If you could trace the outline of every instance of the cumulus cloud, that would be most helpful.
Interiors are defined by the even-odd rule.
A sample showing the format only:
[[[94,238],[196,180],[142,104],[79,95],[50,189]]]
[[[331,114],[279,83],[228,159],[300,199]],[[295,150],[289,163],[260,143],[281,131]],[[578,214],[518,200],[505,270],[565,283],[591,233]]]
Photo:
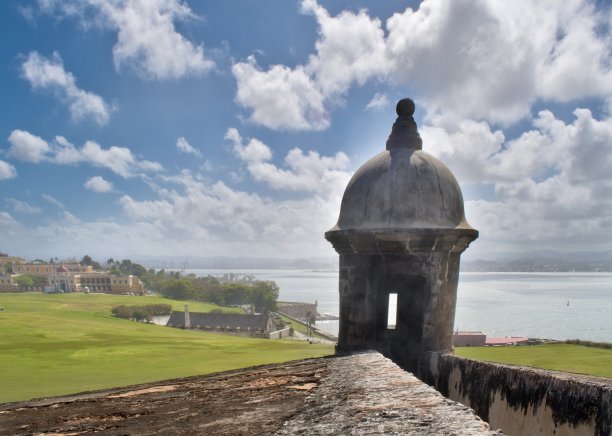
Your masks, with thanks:
[[[41,138],[26,131],[16,129],[11,132],[8,138],[8,140],[11,145],[8,151],[8,156],[20,160],[36,163],[46,159],[46,154],[49,150],[49,146],[47,142]]]
[[[249,254],[262,256],[279,255],[294,256],[310,254],[315,255],[323,250],[331,251],[322,235],[336,221],[340,198],[314,194],[300,200],[274,200],[252,193],[233,189],[221,181],[209,184],[187,170],[178,175],[166,178],[167,182],[174,184],[176,188],[164,187],[157,190],[158,198],[151,200],[139,200],[126,194],[119,200],[124,213],[137,226],[147,227],[151,234],[145,243],[152,243],[151,239],[170,250],[178,250],[182,253],[190,251],[201,251],[204,247],[212,252],[239,255]],[[321,238],[311,238],[318,233]]]
[[[612,242],[606,235],[610,235],[612,207],[612,118],[597,120],[588,109],[575,109],[573,122],[567,123],[557,118],[549,110],[541,111],[533,121],[532,127],[514,139],[506,140],[501,131],[492,131],[485,122],[461,121],[453,132],[439,127],[429,127],[421,129],[426,150],[441,158],[462,181],[491,187],[495,197],[489,200],[468,201],[466,205],[468,219],[488,241],[510,246],[519,239],[521,244],[534,245],[544,242],[550,246],[572,246],[585,248]]]
[[[612,93],[612,76],[609,22],[597,13],[591,2],[578,0],[569,2],[546,1],[535,3],[527,1],[503,2],[461,0],[450,2],[429,0],[420,4],[419,10],[406,9],[404,13],[393,15],[387,22],[388,33],[387,46],[394,80],[401,83],[409,82],[418,90],[431,115],[441,113],[447,116],[467,117],[505,123],[511,123],[527,115],[533,102],[539,99],[563,101]]]
[[[388,60],[385,54],[385,39],[380,20],[369,16],[366,10],[360,10],[357,14],[350,11],[343,11],[335,17],[331,17],[325,8],[317,4],[316,0],[303,0],[301,4],[301,12],[314,15],[319,27],[319,38],[315,44],[316,53],[310,56],[306,69],[314,78],[321,92],[326,96],[332,96],[345,93],[353,83],[362,84],[372,77],[386,75]]]
[[[190,154],[200,157],[201,153],[197,150],[183,137],[179,137],[176,142],[176,146],[179,151],[183,153]]]
[[[87,189],[99,193],[107,193],[113,191],[113,184],[100,176],[94,176],[86,181],[83,186]]]
[[[80,247],[93,246],[92,252],[103,250],[114,252],[119,247],[129,253],[144,253],[162,250],[167,253],[180,254],[206,251],[223,255],[278,256],[280,252],[285,256],[319,255],[333,251],[323,237],[323,233],[333,226],[337,218],[342,192],[351,174],[347,173],[348,159],[343,153],[328,157],[312,151],[291,150],[285,157],[281,167],[273,164],[271,149],[256,138],[243,139],[237,129],[228,129],[226,136],[236,157],[247,167],[248,174],[254,182],[264,184],[276,190],[302,192],[299,199],[271,198],[255,193],[254,189],[242,190],[233,188],[223,181],[212,181],[200,174],[185,170],[175,174],[160,174],[149,182],[155,196],[139,199],[135,194],[125,194],[118,200],[126,222],[119,224],[113,220],[68,224],[65,220],[36,228],[33,232],[43,245],[59,239],[66,241],[80,241]],[[106,237],[97,246],[89,232],[103,233]]]
[[[534,103],[538,101],[567,102],[589,97],[612,101],[612,39],[608,9],[599,12],[589,0],[562,2],[550,0],[535,3],[528,0],[497,2],[486,0],[425,0],[415,9],[409,8],[388,18],[384,24],[364,10],[356,13],[344,10],[334,17],[314,0],[302,0],[301,12],[314,15],[318,25],[319,37],[307,62],[292,68],[282,65],[274,65],[266,69],[259,68],[253,58],[235,64],[233,70],[238,86],[236,102],[251,112],[250,121],[272,129],[321,130],[330,126],[330,111],[352,86],[364,84],[367,80],[377,80],[391,86],[409,86],[426,110],[428,121],[444,118],[447,123],[468,118],[504,125],[510,125],[528,116]],[[321,123],[320,113],[326,115]]]
[[[76,80],[72,73],[65,71],[60,55],[55,51],[50,58],[46,58],[35,51],[29,54],[22,65],[22,76],[29,82],[33,89],[38,90],[50,91],[64,104],[68,106],[69,111],[73,120],[78,121],[85,119],[90,119],[101,125],[107,124],[114,109],[104,101],[102,97],[94,93],[80,89],[76,84]]]
[[[253,56],[249,57],[246,62],[239,62],[233,66],[232,71],[237,81],[236,102],[245,108],[251,110],[250,121],[277,130],[323,130],[330,126],[329,106],[342,97],[353,83],[363,84],[372,77],[385,75],[386,67],[384,33],[379,19],[369,17],[365,9],[356,13],[345,11],[332,18],[325,9],[314,1],[306,0],[301,3],[302,13],[314,15],[319,27],[319,38],[315,44],[316,54],[311,55],[307,63],[292,68],[282,65],[274,65],[265,70],[260,69]]]
[[[14,166],[2,160],[0,160],[0,180],[4,180],[13,178],[17,176],[17,172]]]
[[[117,32],[117,41],[113,48],[113,57],[116,69],[120,70],[125,67],[133,71],[142,78],[156,80],[178,79],[189,74],[200,74],[208,71],[214,67],[214,62],[205,56],[203,45],[194,44],[177,31],[175,23],[198,20],[186,2],[178,0],[121,0],[113,1],[81,0],[39,0],[39,6],[42,11],[60,17],[76,17],[85,28],[95,26],[112,29]]]
[[[44,161],[64,165],[72,165],[83,163],[98,167],[105,168],[125,178],[135,175],[137,170],[157,172],[164,170],[160,163],[144,160],[140,161],[136,159],[130,149],[125,147],[112,146],[105,149],[94,141],[86,141],[82,148],[77,148],[63,136],[56,136],[51,144],[41,138],[26,131],[18,130],[13,130],[7,139],[11,145],[7,155],[19,160],[37,163]]]
[[[268,146],[255,138],[250,139],[245,145],[236,128],[229,128],[225,137],[233,143],[234,152],[247,166],[248,171],[254,180],[265,183],[273,189],[314,192],[324,195],[327,191],[337,193],[339,188],[343,189],[351,175],[346,170],[349,164],[349,159],[344,153],[339,152],[333,157],[320,156],[318,152],[312,150],[305,153],[298,148],[294,148],[288,152],[284,160],[287,169],[280,168],[270,162],[272,158],[272,152]]]
[[[256,63],[255,58],[251,56],[244,62],[236,63],[232,68],[232,72],[237,81],[236,101],[239,105],[252,111],[250,118],[252,122],[277,130],[321,130],[329,127],[329,118],[324,103],[324,97],[311,78],[305,71],[303,67],[293,69],[280,65],[275,65],[264,72]]]
[[[12,198],[8,198],[6,201],[13,209],[16,212],[24,214],[36,215],[41,213],[41,209],[39,207],[31,205],[26,202]]]
[[[134,157],[129,148],[112,146],[107,149],[103,149],[100,145],[93,141],[87,141],[81,149],[81,154],[85,160],[93,165],[106,168],[124,177],[127,177],[131,175],[131,167],[134,163]]]

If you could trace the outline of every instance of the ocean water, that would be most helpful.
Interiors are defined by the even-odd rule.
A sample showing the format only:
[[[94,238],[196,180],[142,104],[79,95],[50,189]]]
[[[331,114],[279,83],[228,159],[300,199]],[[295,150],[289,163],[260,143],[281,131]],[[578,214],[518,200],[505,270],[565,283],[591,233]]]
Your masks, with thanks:
[[[513,336],[522,336],[555,339],[577,339],[612,342],[612,273],[467,273],[460,273],[455,320],[455,329],[484,331],[487,335],[496,337]],[[320,313],[339,315],[338,290],[338,272],[328,270],[270,269],[231,270],[236,273],[251,273],[261,280],[274,280],[280,287],[280,301],[290,301],[317,302]],[[338,321],[317,322],[317,327],[337,335]],[[223,275],[229,270],[193,269],[186,272],[202,275]]]

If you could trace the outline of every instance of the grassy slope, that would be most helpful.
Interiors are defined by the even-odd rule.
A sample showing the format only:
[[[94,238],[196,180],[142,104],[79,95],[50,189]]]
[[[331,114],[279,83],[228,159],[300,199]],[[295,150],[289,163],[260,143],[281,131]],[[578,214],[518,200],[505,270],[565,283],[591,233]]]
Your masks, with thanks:
[[[605,377],[612,377],[612,350],[568,344],[546,344],[548,345],[526,346],[489,347],[456,347],[454,354],[476,360],[480,360],[527,366],[539,368]]]
[[[155,326],[115,318],[110,315],[110,307],[119,304],[171,303],[176,310],[182,310],[184,302],[177,302],[158,297],[115,296],[94,294],[78,294],[48,295],[30,293],[26,294],[0,294],[0,337],[0,402],[15,401],[38,397],[59,395],[233,369],[256,365],[333,354],[333,347],[328,345],[309,344],[298,341],[276,341],[234,337]],[[191,311],[208,311],[216,306],[189,301]]]

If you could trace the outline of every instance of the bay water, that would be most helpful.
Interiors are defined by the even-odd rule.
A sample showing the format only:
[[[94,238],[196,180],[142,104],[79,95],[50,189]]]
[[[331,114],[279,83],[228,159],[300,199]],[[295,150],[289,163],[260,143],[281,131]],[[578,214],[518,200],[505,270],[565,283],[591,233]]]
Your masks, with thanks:
[[[519,336],[553,339],[577,339],[607,342],[612,342],[612,273],[496,273],[466,272],[460,274],[455,321],[455,330],[482,331],[492,337]],[[239,274],[252,274],[259,280],[274,280],[280,288],[279,301],[317,302],[319,312],[334,315],[339,315],[338,282],[338,271],[329,270],[279,269],[230,270]],[[184,273],[219,276],[231,272],[228,270],[204,269],[190,269]],[[338,330],[338,321],[318,321],[317,327],[336,335]]]

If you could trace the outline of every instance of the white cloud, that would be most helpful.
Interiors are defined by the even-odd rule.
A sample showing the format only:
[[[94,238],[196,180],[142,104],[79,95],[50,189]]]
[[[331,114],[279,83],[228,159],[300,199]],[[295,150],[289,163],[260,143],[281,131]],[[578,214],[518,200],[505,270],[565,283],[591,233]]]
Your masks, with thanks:
[[[129,177],[131,174],[131,167],[134,163],[135,160],[129,148],[112,146],[110,148],[106,149],[101,148],[100,145],[93,141],[87,141],[81,150],[81,154],[85,161],[95,166],[106,168],[123,177]]]
[[[63,210],[65,208],[62,202],[61,202],[52,196],[51,196],[47,194],[42,194],[42,198],[49,203]]]
[[[180,254],[206,251],[220,255],[278,256],[280,252],[285,256],[296,256],[332,254],[333,250],[323,237],[323,233],[335,224],[343,190],[350,176],[346,169],[349,160],[342,152],[330,157],[294,149],[285,156],[283,169],[272,164],[272,154],[268,146],[255,139],[243,140],[236,129],[228,129],[226,139],[231,141],[234,153],[247,167],[250,175],[255,181],[279,190],[302,191],[301,199],[273,199],[251,192],[234,189],[222,181],[209,181],[208,177],[185,170],[173,175],[159,175],[155,181],[149,180],[155,198],[139,199],[132,194],[121,196],[119,203],[127,221],[120,225],[113,220],[107,221],[68,223],[65,219],[34,229],[33,233],[43,247],[61,239],[66,243],[79,240],[79,247],[89,247],[88,252],[111,252],[148,253],[163,250],[167,253]],[[105,235],[104,241],[94,241],[89,231]]]
[[[366,109],[377,110],[387,107],[389,104],[389,100],[386,94],[378,93],[376,93],[372,98],[368,104],[366,105]]]
[[[12,198],[9,198],[5,201],[10,204],[14,211],[20,213],[33,215],[41,213],[41,209],[37,206],[33,206],[26,202]]]
[[[177,79],[190,74],[201,74],[214,68],[214,62],[205,56],[203,46],[194,44],[176,30],[175,23],[188,21],[197,19],[187,4],[179,0],[133,0],[111,1],[83,0],[62,1],[56,0],[39,0],[39,6],[43,11],[56,16],[73,16],[78,18],[84,27],[99,26],[117,31],[117,41],[113,49],[113,58],[117,71],[126,66],[142,78],[156,80]]]
[[[267,256],[282,254],[286,256],[316,255],[325,252],[331,253],[331,249],[322,234],[335,223],[340,200],[338,196],[325,193],[311,195],[301,200],[274,200],[252,193],[234,190],[221,181],[209,184],[187,170],[176,176],[166,177],[167,182],[177,184],[177,189],[158,188],[158,199],[140,201],[129,195],[122,196],[120,203],[126,216],[132,220],[134,226],[146,228],[150,234],[144,243],[165,247],[166,252],[199,252],[203,249],[219,254],[232,255]],[[311,236],[320,235],[318,239]]]
[[[326,97],[344,94],[353,83],[361,85],[371,78],[377,76],[384,77],[388,69],[388,61],[385,51],[385,39],[380,20],[369,16],[366,10],[361,10],[356,14],[350,11],[343,11],[334,17],[330,16],[326,9],[321,6],[314,0],[303,0],[301,4],[302,12],[315,15],[319,29],[319,38],[315,43],[316,54],[310,56],[306,69],[313,77],[318,87]]]
[[[363,84],[369,79],[376,76],[384,76],[387,69],[386,65],[384,36],[380,20],[370,18],[365,10],[356,13],[344,11],[336,17],[331,17],[325,9],[312,0],[304,0],[302,4],[302,12],[314,15],[319,26],[319,37],[315,46],[317,53],[310,56],[308,63],[291,68],[283,65],[274,65],[265,70],[260,69],[252,55],[246,61],[234,64],[232,71],[237,81],[236,102],[244,108],[251,110],[250,121],[277,130],[323,130],[330,126],[330,118],[327,107],[339,101],[353,83]]]
[[[15,248],[23,247],[28,245],[24,243],[22,238],[21,243],[25,245],[19,245],[20,240],[23,233],[23,226],[17,221],[7,212],[0,211],[0,227],[3,231],[3,250],[6,250],[11,247],[8,246],[11,241],[15,241]],[[12,250],[7,250],[10,252],[14,252],[18,251],[14,249]]]
[[[163,165],[158,162],[143,160],[144,161],[137,162],[135,165],[140,169],[146,172],[160,172],[164,171],[164,169]]]
[[[113,191],[113,184],[100,176],[94,176],[86,181],[83,186],[87,189],[99,193],[107,193]]]
[[[243,107],[252,110],[250,121],[276,130],[321,130],[329,127],[329,120],[324,103],[324,97],[308,75],[301,66],[293,69],[277,64],[266,71],[261,70],[252,56],[246,62],[236,63],[232,68],[232,72],[237,81],[236,102]]]
[[[8,151],[8,156],[19,160],[37,163],[45,159],[45,155],[49,150],[49,145],[45,140],[26,131],[17,129],[12,131],[8,138],[8,140],[11,145]]]
[[[541,111],[533,121],[533,127],[514,139],[506,141],[501,131],[492,132],[485,122],[461,121],[455,130],[447,130],[441,127],[426,127],[421,131],[426,149],[442,159],[461,181],[481,185],[488,185],[496,198],[489,200],[467,201],[466,214],[471,224],[481,231],[481,239],[507,247],[518,244],[535,248],[539,244],[560,248],[572,246],[577,249],[609,246],[612,223],[612,158],[612,118],[597,120],[588,109],[575,109],[573,122],[567,124],[548,111]]]
[[[269,160],[272,158],[272,153],[269,147],[257,139],[253,139],[246,145],[242,144],[242,138],[236,128],[229,128],[226,133],[224,139],[232,141],[234,153],[244,161],[249,162],[259,162]]]
[[[163,171],[163,166],[159,163],[146,160],[138,161],[129,148],[124,147],[112,146],[106,149],[94,141],[88,141],[79,149],[62,136],[56,136],[51,146],[45,140],[26,131],[18,130],[13,130],[9,136],[8,140],[11,145],[8,151],[8,156],[24,161],[37,163],[44,161],[62,165],[72,165],[83,163],[98,167],[105,168],[125,178],[133,176],[140,170],[148,172],[156,172]]]
[[[4,180],[13,178],[17,176],[17,172],[14,166],[2,160],[0,160],[0,180]]]
[[[428,0],[421,3],[418,10],[407,9],[404,13],[394,15],[386,22],[389,33],[387,40],[388,55],[392,62],[392,76],[397,82],[410,84],[419,91],[421,100],[427,105],[430,117],[440,114],[462,118],[474,118],[510,124],[529,114],[531,106],[537,99],[565,101],[592,96],[610,95],[612,91],[612,76],[609,32],[597,32],[608,24],[603,16],[599,16],[590,2],[579,0],[564,2],[551,1],[533,2],[528,0],[509,2],[459,0],[451,2]]]
[[[391,86],[410,86],[420,104],[426,108],[428,120],[442,119],[447,122],[471,119],[509,125],[529,116],[533,104],[538,101],[568,102],[590,97],[612,102],[612,42],[608,7],[599,12],[589,0],[533,2],[529,0],[498,2],[487,0],[425,0],[414,10],[409,8],[388,18],[385,23],[386,35],[381,21],[364,10],[355,13],[346,10],[333,17],[314,0],[302,0],[301,12],[313,14],[319,27],[319,37],[307,62],[292,68],[280,64],[261,70],[252,58],[234,65],[233,72],[238,84],[236,102],[251,112],[250,121],[272,129],[321,130],[330,126],[329,109],[340,102],[351,86],[364,84],[367,80],[377,80]]]
[[[188,154],[192,154],[196,156],[201,156],[201,153],[192,146],[189,143],[184,137],[179,137],[176,142],[176,146],[179,151]]]
[[[79,150],[63,136],[56,136],[54,140],[54,147],[52,148],[52,152],[49,159],[58,164],[76,164],[84,160],[81,150]]]
[[[264,182],[273,189],[314,192],[324,196],[328,193],[338,193],[338,189],[344,189],[351,175],[346,170],[349,163],[348,157],[340,151],[333,157],[320,156],[317,151],[309,151],[305,153],[298,148],[294,148],[288,152],[285,158],[286,169],[279,168],[269,161],[272,159],[272,153],[269,147],[257,139],[253,137],[245,146],[241,137],[236,129],[230,128],[227,132],[225,138],[233,142],[234,153],[246,164],[249,172],[255,181]]]
[[[37,90],[48,90],[55,94],[58,99],[67,105],[73,120],[78,121],[85,119],[90,119],[101,125],[107,124],[114,109],[103,100],[99,95],[80,89],[76,84],[76,80],[72,73],[65,71],[61,57],[58,53],[54,52],[51,58],[46,58],[35,51],[29,54],[22,65],[22,76],[29,81],[32,87]]]

